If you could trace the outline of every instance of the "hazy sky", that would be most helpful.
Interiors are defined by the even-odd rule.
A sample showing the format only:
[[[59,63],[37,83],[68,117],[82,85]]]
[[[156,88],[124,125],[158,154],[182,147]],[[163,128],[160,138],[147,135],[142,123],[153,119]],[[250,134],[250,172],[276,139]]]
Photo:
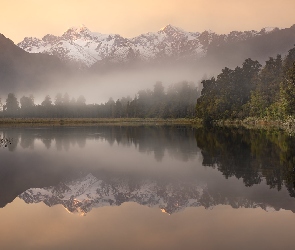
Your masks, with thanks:
[[[201,31],[210,29],[218,33],[226,33],[233,30],[259,30],[263,27],[272,27],[274,26],[283,28],[288,27],[295,23],[294,11],[295,7],[295,0],[289,0],[172,0],[66,0],[0,0],[1,5],[0,26],[0,33],[11,39],[16,43],[21,41],[26,36],[35,36],[40,38],[48,33],[60,35],[70,27],[82,24],[86,25],[90,30],[103,33],[118,33],[126,37],[132,37],[150,31],[157,31],[168,23],[182,28],[189,31]]]

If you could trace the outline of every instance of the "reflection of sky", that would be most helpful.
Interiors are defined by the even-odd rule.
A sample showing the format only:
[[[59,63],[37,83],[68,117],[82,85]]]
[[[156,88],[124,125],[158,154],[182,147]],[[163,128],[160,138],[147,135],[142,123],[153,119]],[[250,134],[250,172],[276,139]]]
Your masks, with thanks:
[[[207,249],[292,249],[295,218],[291,211],[283,210],[294,207],[294,201],[284,187],[280,192],[267,186],[265,182],[246,188],[242,179],[231,177],[227,179],[216,169],[202,166],[202,158],[194,137],[194,131],[164,129],[161,134],[146,128],[138,131],[127,140],[127,133],[122,133],[122,139],[113,131],[89,128],[65,129],[16,129],[4,129],[3,136],[14,137],[14,145],[9,149],[0,149],[0,199],[2,208],[0,210],[0,249],[7,249]],[[43,203],[27,204],[16,196],[31,188],[54,187],[66,180],[74,182],[81,173],[86,174],[91,173],[97,178],[101,177],[101,171],[111,177],[129,176],[133,174],[153,180],[162,177],[173,185],[178,182],[195,186],[204,185],[211,196],[214,209],[210,210],[203,207],[184,207],[181,211],[170,216],[161,212],[160,206],[143,206],[130,201],[118,206],[104,206],[92,209],[85,217],[74,216],[66,212],[62,205],[48,207]],[[260,208],[252,209],[234,209],[229,205],[223,205],[225,197],[229,201],[243,199],[250,204],[253,202],[261,206],[268,205],[277,208],[277,212],[266,212]],[[183,197],[190,199],[189,193],[183,193]],[[161,151],[161,158],[157,157],[157,150]]]
[[[0,245],[1,249],[78,249],[167,249],[171,250],[190,249],[293,249],[295,222],[294,214],[288,211],[283,211],[272,213],[266,213],[261,209],[248,209],[234,210],[227,206],[219,206],[210,211],[203,208],[191,208],[184,211],[170,216],[157,209],[149,208],[132,203],[126,203],[118,207],[106,207],[95,210],[85,217],[74,216],[65,212],[61,205],[50,208],[41,203],[40,204],[26,205],[21,199],[16,199],[15,202],[0,211],[1,226],[0,231]]]
[[[90,131],[84,131],[84,129],[78,128],[65,129],[64,131],[50,129],[50,133],[44,129],[25,129],[6,131],[3,133],[8,137],[14,137],[14,143],[9,148],[10,151],[15,151],[19,160],[29,154],[32,158],[37,159],[42,155],[43,162],[41,166],[60,165],[58,166],[70,165],[77,167],[114,170],[128,170],[151,171],[155,170],[160,171],[165,171],[169,170],[169,172],[179,169],[183,172],[183,165],[189,165],[201,157],[200,152],[197,147],[192,132],[189,144],[184,140],[180,146],[177,142],[169,146],[170,142],[160,140],[155,143],[149,142],[157,138],[149,138],[144,140],[139,138],[116,138],[117,134],[115,135],[108,134],[109,131],[104,131],[99,133],[100,129],[90,129]],[[189,147],[193,142],[194,148]],[[199,159],[199,165],[201,164]]]

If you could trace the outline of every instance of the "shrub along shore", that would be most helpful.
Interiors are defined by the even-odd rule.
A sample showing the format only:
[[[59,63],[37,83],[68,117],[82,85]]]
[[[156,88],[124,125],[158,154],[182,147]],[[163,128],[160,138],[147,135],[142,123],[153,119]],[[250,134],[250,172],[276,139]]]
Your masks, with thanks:
[[[248,117],[242,120],[237,119],[235,120],[220,120],[212,121],[211,126],[217,126],[224,127],[222,126],[231,127],[243,127],[249,129],[280,129],[284,130],[290,134],[295,135],[295,118],[293,117],[289,117],[288,119],[282,120],[273,120],[265,118]],[[206,123],[205,126],[207,126]]]

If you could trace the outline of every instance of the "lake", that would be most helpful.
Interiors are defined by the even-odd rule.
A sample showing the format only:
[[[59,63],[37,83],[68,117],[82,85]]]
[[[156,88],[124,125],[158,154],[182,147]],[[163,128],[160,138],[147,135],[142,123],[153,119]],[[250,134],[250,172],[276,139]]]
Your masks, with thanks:
[[[295,138],[279,130],[250,130],[238,128],[194,128],[187,126],[118,126],[54,127],[24,127],[0,128],[0,138],[4,139],[0,145],[0,249],[169,249],[294,249],[295,214]]]

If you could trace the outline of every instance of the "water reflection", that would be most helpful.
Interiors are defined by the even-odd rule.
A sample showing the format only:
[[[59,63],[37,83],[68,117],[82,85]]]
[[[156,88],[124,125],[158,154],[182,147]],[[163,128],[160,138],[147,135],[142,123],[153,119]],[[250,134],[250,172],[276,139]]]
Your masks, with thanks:
[[[85,146],[87,135],[83,129],[68,128],[58,127],[52,127],[50,128],[25,128],[3,129],[3,135],[7,138],[14,138],[14,142],[9,148],[10,151],[14,151],[18,145],[25,149],[27,148],[34,149],[34,145],[37,140],[41,140],[47,149],[51,148],[53,141],[57,150],[69,150],[70,145],[78,145],[82,148]]]
[[[156,207],[169,214],[177,212],[189,207],[199,207],[212,208],[217,205],[229,205],[234,208],[261,208],[267,211],[290,210],[295,213],[294,193],[295,173],[294,169],[294,151],[295,139],[279,131],[257,131],[241,129],[229,129],[223,128],[206,130],[180,126],[102,126],[98,127],[67,127],[2,129],[3,138],[13,138],[13,143],[8,146],[9,151],[0,152],[2,163],[0,169],[0,206],[4,207],[7,203],[11,202],[18,196],[27,203],[36,203],[43,202],[50,207],[59,204],[63,205],[69,212],[84,215],[96,207],[109,206],[118,206],[125,202],[132,202],[151,207]]]
[[[18,143],[23,148],[34,148],[34,144],[37,140],[41,140],[44,145],[49,150],[54,143],[56,149],[60,151],[63,150],[68,151],[72,147],[77,145],[81,148],[84,148],[86,144],[86,140],[97,140],[101,139],[107,141],[111,146],[115,144],[129,147],[133,145],[137,148],[139,152],[146,153],[153,152],[156,160],[159,161],[163,160],[165,149],[173,156],[182,160],[186,161],[192,158],[198,150],[194,137],[195,131],[189,127],[179,126],[115,126],[102,126],[98,127],[72,127],[30,128],[7,129],[2,132],[6,138],[14,138],[14,144],[9,147],[9,151],[14,151],[17,147]]]
[[[27,203],[36,203],[43,202],[49,207],[59,204],[63,205],[68,212],[83,215],[91,211],[93,208],[107,206],[119,206],[125,202],[135,202],[142,205],[159,208],[163,212],[170,214],[181,211],[189,207],[199,207],[212,208],[218,205],[229,205],[233,208],[261,208],[267,211],[277,211],[282,208],[295,212],[295,206],[294,202],[289,200],[283,195],[282,200],[275,195],[272,199],[262,197],[268,192],[263,191],[253,196],[248,192],[232,191],[226,188],[220,186],[216,187],[212,186],[207,182],[198,182],[191,180],[167,180],[145,179],[123,176],[102,176],[96,177],[91,174],[64,182],[60,182],[58,185],[45,188],[32,188],[18,196]]]
[[[246,186],[252,186],[261,183],[262,179],[266,179],[266,183],[272,188],[276,188],[280,191],[284,184],[289,192],[290,196],[295,197],[295,138],[290,136],[282,131],[255,130],[219,128],[208,130],[200,129],[196,134],[196,139],[199,147],[201,148],[203,157],[203,165],[212,167],[217,169],[227,178],[234,176],[237,178],[242,178]]]

